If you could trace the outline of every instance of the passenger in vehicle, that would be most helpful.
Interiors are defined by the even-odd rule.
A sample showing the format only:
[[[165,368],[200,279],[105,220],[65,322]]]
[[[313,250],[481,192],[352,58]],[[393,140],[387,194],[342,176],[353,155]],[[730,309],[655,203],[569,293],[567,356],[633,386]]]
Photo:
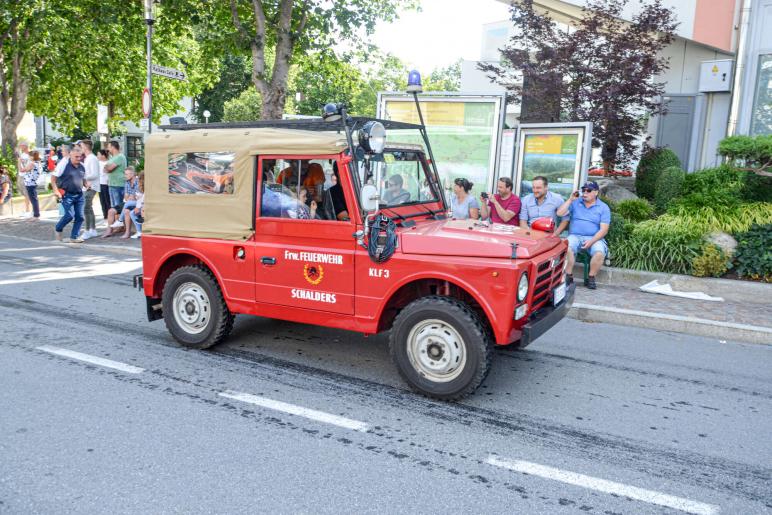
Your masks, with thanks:
[[[290,185],[291,184],[297,184],[297,175],[296,171],[292,165],[289,165],[280,172],[276,178],[276,182],[280,184]]]
[[[395,205],[409,202],[411,198],[411,194],[403,188],[404,181],[401,175],[396,174],[393,175],[387,180],[386,187],[383,197],[384,202],[388,205]]]
[[[314,200],[318,203],[322,203],[323,199],[323,188],[325,180],[325,175],[322,166],[318,163],[311,163],[308,168],[308,170],[302,184],[309,192]]]
[[[333,175],[331,178],[333,184],[327,191],[325,195],[325,200],[324,207],[329,219],[334,220],[349,220],[349,214],[347,210],[344,194],[340,181],[337,162],[333,162]]]
[[[308,189],[304,188],[301,188],[297,201],[296,218],[299,219],[318,219],[317,212],[317,208],[318,206],[315,200],[313,200],[309,193]]]

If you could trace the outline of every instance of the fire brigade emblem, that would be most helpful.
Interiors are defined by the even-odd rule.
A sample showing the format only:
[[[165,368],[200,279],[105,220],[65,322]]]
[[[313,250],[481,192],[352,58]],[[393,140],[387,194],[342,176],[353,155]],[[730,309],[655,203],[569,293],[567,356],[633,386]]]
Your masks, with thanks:
[[[318,285],[322,280],[324,276],[324,271],[322,265],[318,264],[305,264],[303,270],[304,278],[312,285]]]

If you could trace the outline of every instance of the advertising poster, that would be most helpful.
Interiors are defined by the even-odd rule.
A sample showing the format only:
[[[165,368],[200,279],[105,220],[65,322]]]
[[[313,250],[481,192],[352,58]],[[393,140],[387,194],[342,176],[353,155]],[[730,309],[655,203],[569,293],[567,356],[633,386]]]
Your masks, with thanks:
[[[521,187],[521,195],[532,193],[531,182],[534,177],[543,176],[547,178],[552,191],[565,197],[571,193],[575,182],[575,176],[579,166],[580,154],[578,146],[578,134],[527,134],[524,141],[522,166]]]
[[[475,196],[484,191],[490,191],[496,167],[497,158],[496,153],[502,103],[502,97],[495,96],[474,98],[438,96],[436,100],[419,97],[420,103],[437,166],[444,189],[450,192],[455,178],[465,178],[474,184],[472,192]],[[385,95],[379,104],[379,117],[392,120],[420,124],[414,100],[410,97]],[[387,141],[419,144],[423,143],[417,131],[392,131]]]

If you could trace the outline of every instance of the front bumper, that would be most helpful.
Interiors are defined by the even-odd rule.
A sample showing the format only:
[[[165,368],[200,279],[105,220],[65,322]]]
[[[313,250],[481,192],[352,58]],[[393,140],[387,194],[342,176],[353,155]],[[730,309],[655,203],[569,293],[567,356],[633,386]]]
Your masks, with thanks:
[[[521,329],[522,332],[518,347],[523,348],[527,346],[546,332],[566,316],[573,303],[576,286],[573,282],[567,286],[566,296],[563,301],[556,306],[547,306],[540,309],[531,315],[528,322]]]

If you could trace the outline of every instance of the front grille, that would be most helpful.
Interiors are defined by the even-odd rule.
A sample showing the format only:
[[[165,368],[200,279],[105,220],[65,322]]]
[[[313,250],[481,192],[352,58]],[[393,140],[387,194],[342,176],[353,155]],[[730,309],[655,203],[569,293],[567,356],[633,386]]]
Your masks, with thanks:
[[[531,311],[535,311],[544,305],[552,297],[552,289],[560,283],[563,265],[567,253],[563,251],[549,256],[549,259],[539,263],[536,268],[537,272],[537,276],[533,285],[532,302],[532,306]],[[553,267],[552,262],[557,256],[559,259],[557,265]]]

